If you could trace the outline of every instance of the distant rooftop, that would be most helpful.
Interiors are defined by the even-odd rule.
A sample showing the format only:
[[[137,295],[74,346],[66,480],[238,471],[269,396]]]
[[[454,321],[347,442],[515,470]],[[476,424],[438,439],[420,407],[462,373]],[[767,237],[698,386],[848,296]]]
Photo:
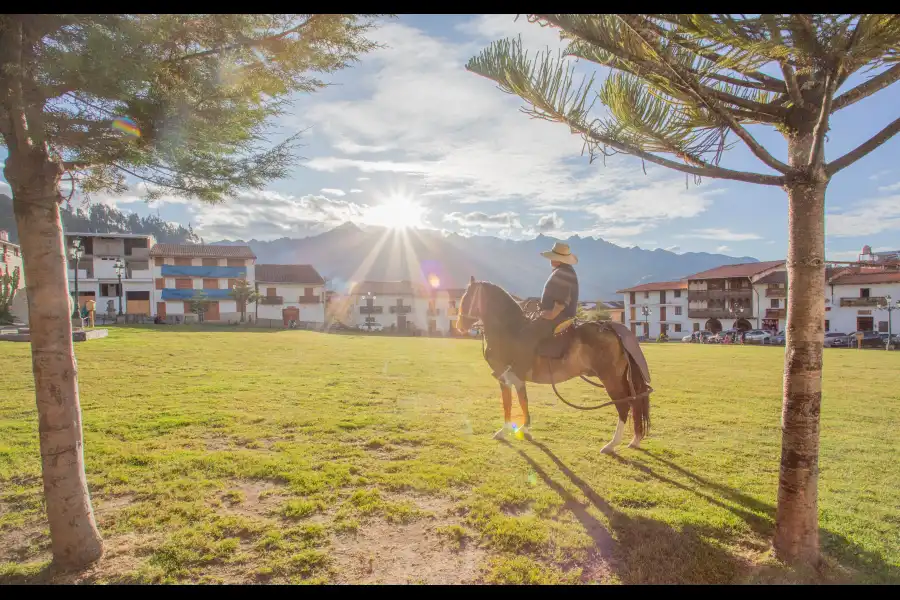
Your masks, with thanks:
[[[203,257],[249,259],[256,259],[255,255],[250,247],[245,245],[216,245],[194,244],[155,244],[150,251],[150,257]]]
[[[752,277],[774,268],[785,265],[785,260],[778,260],[776,261],[770,261],[751,263],[745,263],[721,266],[688,276],[686,279],[691,280]]]
[[[688,284],[686,280],[680,281],[658,282],[648,283],[617,291],[616,294],[621,294],[633,292],[676,290],[688,290]]]
[[[292,283],[301,284],[324,285],[325,281],[312,265],[257,264],[255,267],[255,281],[262,283]]]
[[[115,238],[144,239],[154,237],[150,234],[115,233],[80,232],[67,232],[63,232],[66,237],[94,237]]]

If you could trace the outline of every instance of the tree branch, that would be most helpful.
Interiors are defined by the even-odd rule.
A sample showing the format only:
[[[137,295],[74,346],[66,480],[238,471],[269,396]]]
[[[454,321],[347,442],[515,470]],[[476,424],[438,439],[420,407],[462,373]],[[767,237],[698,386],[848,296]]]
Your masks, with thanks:
[[[651,154],[636,147],[628,145],[602,135],[580,123],[571,120],[562,115],[555,115],[557,120],[565,123],[573,130],[578,132],[595,144],[609,146],[623,153],[635,156],[661,166],[697,176],[733,180],[766,185],[783,186],[785,182],[785,177],[733,170],[706,164],[702,166],[693,166],[684,164]]]
[[[826,165],[825,169],[829,177],[859,160],[883,144],[900,131],[900,118],[897,118],[883,129],[877,134],[850,152]]]
[[[836,112],[861,100],[887,87],[900,79],[900,62],[898,64],[873,77],[867,81],[851,89],[834,99],[831,109],[832,113]]]
[[[789,61],[786,60],[782,61],[778,61],[781,69],[785,77],[785,83],[789,97],[797,107],[803,107],[805,103],[798,84],[794,70]],[[765,18],[771,37],[778,43],[783,43],[779,25],[775,20],[773,15],[767,15]]]
[[[813,141],[808,160],[808,167],[815,167],[819,162],[824,160],[824,140],[828,127],[829,118],[833,97],[836,77],[834,72],[828,71],[826,75],[823,98],[819,116],[813,130]]]
[[[773,157],[764,147],[759,144],[751,134],[738,123],[736,119],[719,105],[718,101],[707,98],[699,83],[687,81],[672,63],[670,58],[660,53],[652,41],[646,39],[640,23],[635,22],[632,17],[625,15],[618,15],[646,45],[656,54],[658,59],[668,66],[676,76],[682,79],[684,84],[691,90],[696,98],[722,119],[727,126],[745,143],[754,155],[771,168],[785,174],[791,172],[791,167]]]
[[[309,25],[315,21],[319,15],[314,14],[302,23],[279,33],[257,39],[247,38],[239,42],[223,46],[172,58],[164,62],[170,63],[215,55],[224,52],[241,48],[253,48],[258,47],[266,43],[280,39],[294,33],[299,33]]]

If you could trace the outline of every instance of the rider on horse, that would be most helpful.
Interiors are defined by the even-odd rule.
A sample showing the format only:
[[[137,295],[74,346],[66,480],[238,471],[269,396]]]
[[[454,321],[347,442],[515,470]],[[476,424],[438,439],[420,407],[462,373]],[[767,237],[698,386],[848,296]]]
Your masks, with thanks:
[[[552,336],[557,326],[576,315],[578,300],[578,279],[573,267],[577,262],[577,258],[570,250],[567,244],[557,242],[550,251],[541,252],[541,255],[550,260],[553,270],[544,287],[540,304],[540,311],[534,314],[528,323],[519,334],[511,363],[502,374],[494,373],[496,378],[507,385],[521,386],[526,374],[532,365],[538,345],[544,340]]]

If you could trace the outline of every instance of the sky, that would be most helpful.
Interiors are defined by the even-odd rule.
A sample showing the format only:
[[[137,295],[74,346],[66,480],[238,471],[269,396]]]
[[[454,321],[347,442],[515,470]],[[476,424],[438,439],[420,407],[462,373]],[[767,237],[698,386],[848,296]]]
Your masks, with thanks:
[[[686,251],[717,252],[766,260],[784,258],[787,248],[787,196],[781,188],[710,179],[686,185],[684,174],[650,164],[622,155],[589,164],[582,152],[582,141],[563,125],[533,119],[519,111],[523,101],[498,89],[494,83],[464,70],[465,62],[494,40],[521,35],[525,49],[556,51],[564,47],[554,29],[540,27],[514,15],[402,15],[383,24],[371,36],[384,47],[362,57],[360,64],[327,77],[332,85],[313,94],[296,97],[291,113],[279,122],[284,132],[304,131],[302,157],[287,179],[272,182],[265,190],[244,193],[216,207],[168,196],[148,206],[140,197],[139,184],[123,196],[94,195],[92,199],[142,214],[155,213],[167,220],[190,224],[204,240],[297,238],[320,233],[348,220],[363,224],[423,227],[461,234],[527,239],[541,233],[562,239],[574,235],[599,237],[620,245]],[[837,175],[831,182],[826,200],[826,253],[830,260],[855,259],[864,243],[878,250],[900,248],[900,135]],[[870,137],[897,116],[900,88],[900,83],[833,115],[825,156],[831,161]],[[721,166],[772,174],[741,144],[725,155]],[[776,158],[786,162],[785,140],[772,130],[753,125],[750,130]],[[578,72],[591,73],[596,65],[581,63]],[[0,179],[0,192],[9,193],[8,185]]]

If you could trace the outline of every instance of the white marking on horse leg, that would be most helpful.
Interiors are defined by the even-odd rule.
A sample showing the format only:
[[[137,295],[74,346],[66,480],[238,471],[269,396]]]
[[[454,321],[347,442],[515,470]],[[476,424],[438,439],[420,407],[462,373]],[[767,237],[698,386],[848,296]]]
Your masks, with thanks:
[[[622,437],[625,425],[625,421],[619,420],[617,424],[616,430],[613,439],[606,445],[601,449],[601,453],[612,453],[617,445],[621,442]]]
[[[504,423],[504,426],[495,433],[492,437],[492,439],[505,439],[507,432],[512,430],[514,424],[510,423]]]

